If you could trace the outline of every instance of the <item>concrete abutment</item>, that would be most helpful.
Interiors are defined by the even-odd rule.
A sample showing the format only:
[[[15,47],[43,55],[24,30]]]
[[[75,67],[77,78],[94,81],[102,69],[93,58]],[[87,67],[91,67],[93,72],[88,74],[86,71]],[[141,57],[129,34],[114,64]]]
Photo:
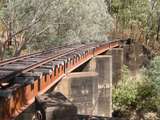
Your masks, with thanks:
[[[115,85],[119,82],[118,81],[122,79],[122,72],[124,61],[124,49],[122,48],[114,48],[104,53],[106,55],[111,55],[112,57],[112,82],[113,86],[117,86]]]
[[[84,71],[89,71],[84,73],[87,75],[85,76],[83,71],[78,73],[80,77],[76,77],[72,76],[71,78],[67,77],[63,80],[61,82],[57,87],[56,91],[57,90],[61,92],[69,98],[78,108],[78,112],[79,114],[83,114],[94,115],[111,117],[112,109],[112,56],[108,55],[102,55],[94,57],[92,60],[91,59],[84,69]],[[94,76],[93,74],[90,73],[96,73],[98,74]],[[69,87],[64,87],[67,86]]]

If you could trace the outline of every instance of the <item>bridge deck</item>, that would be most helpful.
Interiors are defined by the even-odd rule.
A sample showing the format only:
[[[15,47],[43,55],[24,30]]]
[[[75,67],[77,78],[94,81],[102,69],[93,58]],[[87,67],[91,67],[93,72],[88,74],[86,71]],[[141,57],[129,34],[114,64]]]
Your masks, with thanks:
[[[43,94],[52,87],[63,77],[68,73],[72,71],[93,57],[106,51],[112,48],[117,47],[120,45],[121,41],[114,41],[110,42],[104,43],[99,43],[87,45],[80,45],[72,47],[73,46],[66,47],[62,47],[51,49],[47,51],[40,52],[29,55],[27,55],[3,61],[0,62],[0,116],[0,120],[9,120],[14,118],[20,114],[22,112],[30,105],[34,102],[36,96]]]

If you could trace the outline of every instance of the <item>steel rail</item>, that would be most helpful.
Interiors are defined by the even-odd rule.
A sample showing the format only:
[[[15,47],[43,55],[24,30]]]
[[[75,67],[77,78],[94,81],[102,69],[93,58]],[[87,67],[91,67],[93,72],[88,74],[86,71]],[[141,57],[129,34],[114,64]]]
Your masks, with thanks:
[[[0,66],[6,65],[17,61],[20,60],[26,59],[27,58],[31,58],[32,57],[41,55],[47,53],[54,51],[54,50],[62,48],[63,46],[59,47],[56,47],[49,50],[37,52],[31,54],[19,56],[20,57],[14,57],[6,60],[0,61]]]
[[[55,55],[53,55],[45,59],[43,59],[40,61],[33,64],[29,65],[23,69],[19,70],[17,70],[6,76],[3,76],[5,77],[0,79],[0,84],[4,83],[8,83],[12,82],[10,80],[14,78],[16,76],[18,76],[22,74],[30,71],[45,64],[58,58],[69,54],[73,53],[78,50],[81,49],[85,48],[89,48],[89,47],[88,45],[84,45],[86,46],[82,46],[77,48],[69,48],[72,50],[67,50],[67,52],[65,48],[64,50],[62,49],[63,51]]]
[[[65,46],[61,46],[57,47],[44,51],[37,52],[30,54],[24,55],[17,57],[15,57],[1,61],[0,62],[0,66],[2,66],[16,62],[16,61],[25,59],[37,56],[52,52],[53,51],[57,50],[61,48],[68,47],[69,48],[70,47],[74,47],[72,45],[69,45]],[[90,44],[87,45],[94,45],[94,43]]]

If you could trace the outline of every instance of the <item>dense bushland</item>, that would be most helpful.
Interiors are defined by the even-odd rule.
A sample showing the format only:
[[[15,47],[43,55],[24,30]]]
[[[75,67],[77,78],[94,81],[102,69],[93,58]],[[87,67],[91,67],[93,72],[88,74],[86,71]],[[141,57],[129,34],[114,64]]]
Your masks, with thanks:
[[[160,0],[106,0],[107,6],[111,6],[109,8],[110,13],[114,19],[115,21],[116,31],[120,32],[125,33],[131,34],[131,36],[135,37],[137,41],[142,43],[146,45],[148,47],[152,49],[155,53],[160,54],[159,50],[160,48]]]
[[[154,113],[158,116],[155,117],[155,119],[158,119],[159,116],[158,115],[160,111],[160,57],[155,57],[153,61],[151,63],[149,67],[149,68],[139,71],[137,75],[133,77],[131,76],[129,70],[128,71],[127,67],[124,67],[123,73],[123,77],[122,81],[119,82],[115,88],[113,88],[113,103],[114,115],[118,116],[131,118],[135,113],[136,118],[135,119],[137,120],[146,117],[144,116],[150,113]]]
[[[107,40],[106,32],[111,30],[113,26],[112,18],[108,12],[107,7],[104,0],[2,0],[5,1],[1,3],[0,16],[0,58],[2,59],[8,55],[11,56],[18,56],[23,52],[27,52],[36,50],[40,50],[58,45],[70,44],[79,43],[98,41],[103,41]]]

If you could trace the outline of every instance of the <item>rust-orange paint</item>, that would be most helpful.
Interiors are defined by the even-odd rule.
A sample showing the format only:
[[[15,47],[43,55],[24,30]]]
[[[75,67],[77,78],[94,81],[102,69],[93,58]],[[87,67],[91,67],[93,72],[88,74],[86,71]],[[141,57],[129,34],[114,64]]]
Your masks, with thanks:
[[[21,87],[15,90],[13,96],[10,98],[9,99],[5,98],[0,98],[1,99],[0,104],[1,108],[0,109],[0,120],[9,120],[16,117],[18,115],[25,109],[26,109],[28,105],[29,105],[33,102],[35,97],[41,92],[46,90],[46,87],[48,90],[48,86],[58,79],[59,77],[64,75],[66,71],[67,69],[67,71],[71,70],[81,64],[85,61],[92,58],[95,55],[97,55],[111,48],[120,46],[119,45],[119,42],[113,42],[106,44],[101,46],[101,47],[94,48],[94,52],[93,49],[85,51],[85,54],[81,54],[79,57],[78,55],[70,59],[70,61],[69,61],[63,65],[59,65],[59,69],[58,66],[55,66],[54,71],[50,74],[42,75],[38,81],[38,79],[34,81],[34,84]]]

